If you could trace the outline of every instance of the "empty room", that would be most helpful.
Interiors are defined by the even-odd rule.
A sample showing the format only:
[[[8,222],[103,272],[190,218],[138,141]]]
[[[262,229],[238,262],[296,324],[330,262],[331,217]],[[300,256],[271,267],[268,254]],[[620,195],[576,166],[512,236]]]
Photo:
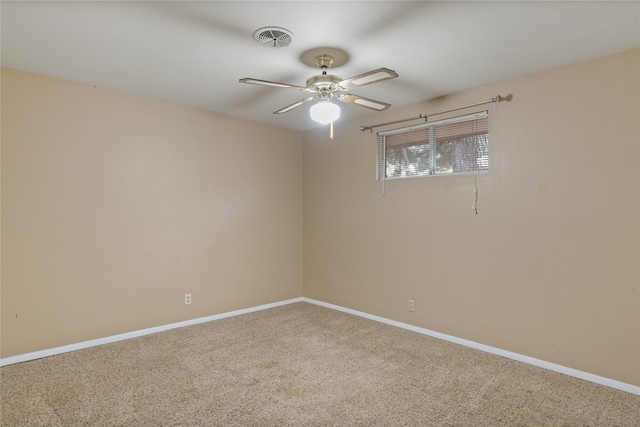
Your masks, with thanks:
[[[4,1],[0,2],[1,237],[0,308],[0,426],[640,426],[640,1]]]

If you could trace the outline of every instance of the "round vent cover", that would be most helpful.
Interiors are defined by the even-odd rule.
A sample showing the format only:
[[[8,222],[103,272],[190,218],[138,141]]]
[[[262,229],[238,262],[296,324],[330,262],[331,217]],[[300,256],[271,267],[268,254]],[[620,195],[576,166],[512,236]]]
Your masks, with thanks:
[[[286,47],[290,45],[294,36],[292,32],[286,29],[279,27],[264,27],[255,31],[253,35],[255,41],[259,44],[265,47],[278,48]]]

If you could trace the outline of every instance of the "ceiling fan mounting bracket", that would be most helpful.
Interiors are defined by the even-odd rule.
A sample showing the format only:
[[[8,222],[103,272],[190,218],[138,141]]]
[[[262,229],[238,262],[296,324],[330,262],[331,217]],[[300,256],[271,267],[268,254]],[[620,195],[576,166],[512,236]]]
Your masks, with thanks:
[[[328,68],[333,64],[334,60],[333,56],[327,54],[324,54],[316,56],[315,60],[317,64],[322,70],[326,70]]]
[[[318,57],[327,56],[332,58],[332,62],[329,66],[334,69],[345,65],[349,60],[349,55],[343,50],[338,48],[327,46],[310,49],[302,53],[300,57],[300,61],[307,66],[312,68],[323,67],[318,62]]]

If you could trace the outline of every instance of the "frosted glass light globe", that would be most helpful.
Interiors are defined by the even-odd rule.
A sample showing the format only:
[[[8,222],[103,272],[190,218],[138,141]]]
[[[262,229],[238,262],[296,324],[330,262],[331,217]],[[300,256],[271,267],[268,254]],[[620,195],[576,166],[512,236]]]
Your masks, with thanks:
[[[337,120],[340,116],[340,107],[327,100],[321,100],[310,108],[310,114],[312,119],[322,124],[328,124]]]

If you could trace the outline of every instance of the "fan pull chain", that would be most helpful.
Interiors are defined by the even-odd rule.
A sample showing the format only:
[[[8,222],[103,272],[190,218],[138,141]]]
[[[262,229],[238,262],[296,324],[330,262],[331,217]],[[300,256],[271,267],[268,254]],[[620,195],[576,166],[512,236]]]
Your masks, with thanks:
[[[333,122],[334,121],[330,122],[330,139],[333,140],[334,138],[334,131]]]

